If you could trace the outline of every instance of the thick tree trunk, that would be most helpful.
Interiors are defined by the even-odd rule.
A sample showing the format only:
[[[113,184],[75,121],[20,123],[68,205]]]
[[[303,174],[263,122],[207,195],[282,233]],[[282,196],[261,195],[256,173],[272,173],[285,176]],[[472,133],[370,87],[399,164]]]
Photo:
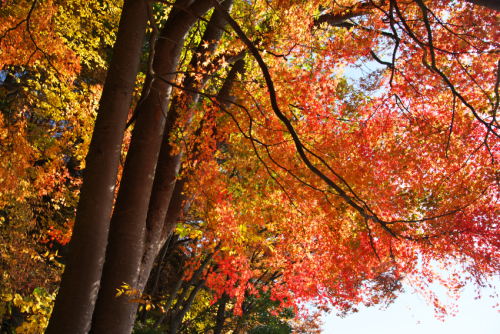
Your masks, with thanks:
[[[170,142],[170,135],[180,115],[179,106],[181,102],[187,102],[190,106],[190,112],[193,113],[199,98],[199,94],[192,92],[187,92],[173,102],[169,110],[167,122],[163,138],[150,200],[146,223],[147,230],[146,243],[146,250],[141,262],[140,270],[137,287],[138,291],[143,291],[145,285],[147,281],[157,253],[160,248],[163,225],[165,224],[165,219],[179,171],[183,155],[183,151],[176,155],[172,155],[173,148]],[[206,52],[214,53],[222,36],[223,32],[219,27],[223,26],[227,23],[218,13],[214,13],[211,18],[199,45],[195,51],[194,55],[190,63],[190,68],[197,68],[199,63],[204,63],[207,58]],[[205,74],[200,83],[196,83],[194,76],[186,76],[184,81],[183,86],[193,90],[202,89],[208,80],[209,76]],[[225,9],[230,11],[232,6],[233,0],[226,0],[222,5]],[[210,43],[207,49],[203,46],[204,42]],[[169,235],[173,232],[173,228],[166,233]],[[175,205],[183,205],[183,203],[175,202]],[[204,55],[200,57],[196,56],[198,54]],[[192,119],[192,114],[187,116]],[[186,126],[189,127],[190,119]]]
[[[165,122],[165,113],[168,108],[172,87],[160,80],[154,80],[150,93],[141,105],[135,125],[110,226],[109,240],[100,288],[92,322],[91,333],[130,333],[134,322],[137,308],[136,303],[129,303],[127,297],[115,298],[117,288],[125,282],[135,290],[141,261],[144,252],[146,233],[146,219],[151,191]],[[189,31],[198,20],[198,16],[204,15],[212,6],[206,1],[198,0],[189,6],[189,11],[183,11],[168,19],[156,44],[153,71],[168,81],[174,80],[174,74],[168,74],[176,70],[185,39]]]
[[[117,38],[102,95],[88,154],[86,158],[86,165],[78,208],[66,266],[51,318],[46,333],[52,334],[57,333],[68,334],[87,333],[89,329],[95,302],[98,292],[108,235],[109,226],[124,130],[129,111],[142,51],[147,20],[147,4],[141,0],[124,0]]]

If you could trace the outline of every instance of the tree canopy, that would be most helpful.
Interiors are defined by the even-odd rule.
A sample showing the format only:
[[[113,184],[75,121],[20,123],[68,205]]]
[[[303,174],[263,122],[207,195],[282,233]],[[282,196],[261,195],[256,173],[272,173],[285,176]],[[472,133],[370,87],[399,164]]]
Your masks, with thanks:
[[[322,310],[334,306],[341,315],[356,311],[357,304],[388,306],[401,292],[405,280],[432,302],[439,317],[449,312],[427,286],[437,280],[455,294],[468,282],[483,286],[489,276],[500,274],[499,196],[500,190],[498,109],[500,104],[500,10],[494,1],[402,0],[279,1],[199,0],[153,1],[10,0],[0,3],[0,216],[3,280],[1,309],[6,325],[24,333],[46,328],[47,333],[130,333],[136,322],[168,332],[221,332],[277,333],[317,331],[317,317],[299,313],[304,302],[313,303]],[[434,269],[440,266],[450,269],[447,278]],[[354,69],[361,73],[359,79],[347,74]]]

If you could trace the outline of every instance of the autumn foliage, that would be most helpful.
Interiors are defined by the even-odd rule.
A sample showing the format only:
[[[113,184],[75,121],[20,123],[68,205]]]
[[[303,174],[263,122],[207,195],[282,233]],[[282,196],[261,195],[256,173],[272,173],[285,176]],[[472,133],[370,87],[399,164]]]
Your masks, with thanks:
[[[497,119],[500,102],[500,15],[497,7],[477,2],[425,1],[232,1],[119,2],[111,1],[34,1],[3,2],[0,17],[0,214],[2,250],[3,304],[22,308],[21,297],[46,301],[61,283],[48,333],[127,332],[133,327],[138,309],[143,326],[175,332],[258,332],[258,327],[275,326],[313,333],[318,331],[318,314],[308,315],[301,306],[312,302],[322,311],[334,306],[341,316],[357,310],[357,304],[389,306],[403,290],[402,282],[409,282],[432,303],[439,317],[451,312],[427,287],[436,280],[456,294],[468,281],[481,286],[500,271],[499,204],[500,184],[499,155],[500,125]],[[434,269],[438,266],[455,269],[444,278]],[[64,307],[72,297],[78,301],[71,307]]]

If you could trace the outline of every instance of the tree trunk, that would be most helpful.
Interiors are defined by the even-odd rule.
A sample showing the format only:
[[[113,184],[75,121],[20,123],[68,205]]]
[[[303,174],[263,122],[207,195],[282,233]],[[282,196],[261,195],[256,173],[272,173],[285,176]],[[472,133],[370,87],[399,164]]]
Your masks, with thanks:
[[[117,37],[110,65],[104,86],[94,130],[87,157],[79,203],[66,266],[51,318],[46,333],[85,333],[89,331],[93,311],[98,292],[108,235],[109,225],[115,190],[116,180],[124,132],[141,57],[147,21],[147,7],[145,2],[138,0],[125,0],[123,6]]]
[[[127,297],[115,298],[117,288],[125,282],[135,289],[137,282],[141,260],[144,253],[146,234],[146,219],[157,160],[165,123],[165,112],[168,108],[172,87],[160,80],[154,80],[149,94],[140,107],[134,129],[110,226],[109,240],[100,288],[92,322],[91,333],[131,333],[137,309],[136,303],[129,303]],[[176,15],[168,19],[155,46],[155,58],[153,64],[153,71],[169,81],[173,80],[176,69],[186,36],[194,24],[198,21],[198,17],[182,10]],[[212,6],[206,1],[198,0],[189,6],[189,11],[199,16],[204,15]]]
[[[178,235],[170,234],[161,253],[159,257],[157,268],[153,278],[152,285],[148,294],[152,297],[154,297],[159,282],[164,261],[169,258],[171,254],[176,247],[177,243]],[[140,321],[145,325],[147,318],[148,310],[145,307]]]
[[[203,273],[205,269],[210,262],[214,254],[219,250],[220,244],[213,250],[215,251],[206,257],[206,258],[197,270],[193,274],[191,279],[186,285],[183,291],[179,297],[171,314],[171,318],[169,331],[171,334],[176,333],[178,328],[182,321],[187,311],[191,306],[193,302],[195,297],[206,282],[206,278],[199,281],[197,285],[194,284]],[[190,294],[187,300],[185,302],[184,300],[191,286],[195,286],[194,290]],[[182,309],[179,308],[182,306]]]
[[[146,240],[146,250],[141,262],[140,270],[137,287],[138,291],[143,291],[151,270],[158,251],[161,247],[162,242],[161,238],[167,212],[174,189],[179,171],[183,154],[183,149],[179,154],[172,156],[172,152],[173,148],[170,142],[170,135],[180,115],[178,108],[181,101],[189,104],[191,110],[187,112],[193,113],[199,98],[199,94],[192,92],[187,92],[172,102],[169,112],[161,147],[157,168],[153,185],[146,222],[147,233]],[[209,51],[212,55],[217,48],[218,43],[222,36],[223,32],[219,27],[223,26],[227,23],[218,13],[214,13],[212,16],[199,45],[195,51],[192,59],[190,63],[190,68],[196,68],[199,63],[205,62],[206,58],[205,53]],[[202,89],[208,80],[209,76],[205,74],[199,85],[193,76],[186,76],[183,82],[183,86],[193,90]],[[230,10],[232,6],[233,0],[226,0],[222,5],[226,10]],[[211,44],[206,49],[203,45],[204,41]],[[183,203],[175,202],[171,204],[183,206]],[[168,231],[166,235],[170,235],[173,231],[173,228]],[[202,54],[201,58],[195,55]],[[190,119],[186,126],[189,127]],[[192,118],[192,115],[188,116],[188,118]]]
[[[158,328],[166,317],[170,308],[171,305],[174,299],[181,287],[183,282],[184,282],[183,277],[182,275],[178,280],[172,292],[171,293],[169,298],[166,303],[164,308],[165,312],[160,318],[158,318],[153,327],[156,331]]]
[[[216,323],[213,334],[221,334],[224,326],[225,318],[225,310],[228,298],[227,298],[225,294],[221,299],[218,309],[216,317]]]
[[[172,316],[172,320],[170,325],[169,332],[171,334],[177,333],[179,326],[180,326],[185,315],[193,303],[194,299],[206,282],[206,279],[204,279],[199,282],[191,292],[188,298],[182,306],[182,309],[176,312],[175,316]],[[189,285],[186,289],[189,289]],[[182,301],[180,299],[179,303]]]
[[[190,175],[186,175],[181,179],[176,182],[167,212],[160,239],[159,246],[161,246],[165,241],[167,237],[174,229],[179,219],[189,211],[190,205],[190,199],[194,195],[184,192],[184,187],[189,180]],[[225,82],[218,95],[219,100],[224,107],[229,107],[236,97],[229,95],[238,73],[243,74],[245,70],[244,68],[245,64],[244,60],[238,58],[244,55],[240,55],[235,57],[236,61],[226,79]],[[197,151],[196,147],[193,151]]]
[[[176,303],[173,309],[170,314],[170,332],[174,334],[176,330],[172,332],[172,327],[173,325],[176,329],[180,323],[176,320],[181,313],[182,315],[181,321],[191,304],[199,290],[205,284],[203,279],[203,283],[198,290],[191,292],[190,296],[185,303],[184,300],[191,286],[194,286],[199,277],[202,275],[205,269],[210,262],[213,256],[219,249],[221,245],[219,245],[214,249],[214,253],[209,254],[201,264],[199,268],[194,272],[189,282],[185,284],[182,292],[177,299]],[[165,307],[165,313],[162,317],[158,319],[154,326],[155,331],[159,327],[169,312],[169,308],[172,302],[180,288],[183,282],[182,276],[178,282],[175,289],[170,296],[168,301]],[[179,311],[182,304],[184,305],[183,309]]]

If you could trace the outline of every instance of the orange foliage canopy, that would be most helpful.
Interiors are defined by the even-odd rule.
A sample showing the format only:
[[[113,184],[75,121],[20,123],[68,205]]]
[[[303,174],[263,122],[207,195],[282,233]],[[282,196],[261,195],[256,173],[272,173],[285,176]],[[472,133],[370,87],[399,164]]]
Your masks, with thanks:
[[[425,284],[441,277],[431,269],[436,265],[458,268],[446,281],[451,290],[460,288],[468,279],[481,285],[488,276],[500,273],[499,200],[500,189],[499,160],[500,125],[496,119],[500,102],[499,85],[500,20],[498,12],[468,3],[441,0],[431,1],[303,1],[284,0],[280,1],[235,1],[227,29],[213,62],[225,55],[246,52],[246,72],[232,88],[237,101],[228,108],[214,98],[228,65],[224,58],[201,94],[204,100],[193,110],[187,107],[171,140],[175,153],[186,150],[183,173],[191,179],[185,191],[196,196],[188,218],[201,224],[203,250],[216,251],[217,269],[206,273],[207,283],[219,295],[225,293],[237,299],[236,313],[247,294],[259,294],[252,281],[266,270],[280,273],[279,284],[272,285],[273,296],[287,303],[318,299],[348,311],[356,303],[374,304],[391,301],[403,277],[425,291]],[[105,36],[106,20],[60,27],[67,17],[51,0],[40,5],[42,15],[30,16],[37,1],[30,7],[9,7],[12,13],[3,17],[0,66],[38,67],[43,58],[48,87],[28,82],[43,93],[43,112],[58,121],[67,121],[59,109],[71,110],[70,121],[87,138],[85,129],[92,125],[93,101],[101,88],[76,81],[83,86],[64,88],[80,74],[80,61],[89,67],[103,63],[98,35]],[[18,151],[27,151],[14,170],[21,176],[33,161],[36,151],[22,138],[25,127],[20,114],[14,141]],[[199,68],[187,69],[184,60],[192,56],[190,48],[197,38],[192,33],[176,81],[168,83],[182,91],[181,80],[184,75],[206,75]],[[364,63],[377,68],[358,80],[343,77],[343,73]],[[5,194],[16,184],[10,176],[2,178]],[[63,82],[63,97],[53,95],[54,82]],[[73,0],[70,13],[84,11],[85,6]],[[71,133],[57,140],[73,146]],[[76,155],[82,164],[85,148],[76,148]],[[54,238],[67,238],[67,233],[51,232]],[[4,165],[0,175],[13,175]],[[106,11],[94,2],[95,13]],[[444,311],[432,294],[437,311]],[[58,114],[47,106],[57,106]]]
[[[219,265],[229,282],[208,281],[213,287],[242,297],[252,288],[241,283],[257,275],[249,260],[249,249],[260,249],[262,261],[283,272],[282,284],[274,287],[277,298],[292,294],[296,300],[318,298],[329,301],[341,308],[350,308],[353,302],[377,303],[391,296],[390,283],[406,278],[421,292],[427,293],[439,314],[446,312],[434,295],[426,289],[426,283],[438,280],[456,292],[469,280],[484,285],[486,277],[499,272],[499,151],[500,125],[498,121],[500,69],[498,56],[500,35],[498,12],[467,3],[452,3],[447,1],[375,2],[342,1],[335,3],[281,1],[272,5],[257,1],[251,6],[242,5],[231,26],[234,30],[231,48],[250,48],[245,77],[233,90],[238,102],[226,109],[208,95],[201,115],[214,115],[215,125],[207,125],[206,137],[198,140],[208,153],[216,151],[217,160],[191,164],[196,176],[191,184],[192,191],[198,193],[197,212],[232,256]],[[342,72],[363,63],[375,69],[356,81],[342,77]],[[446,279],[433,270],[436,266],[456,269]],[[245,21],[251,11],[264,12]],[[245,34],[254,43],[254,51],[245,40]],[[212,137],[213,126],[217,128],[216,136]]]

